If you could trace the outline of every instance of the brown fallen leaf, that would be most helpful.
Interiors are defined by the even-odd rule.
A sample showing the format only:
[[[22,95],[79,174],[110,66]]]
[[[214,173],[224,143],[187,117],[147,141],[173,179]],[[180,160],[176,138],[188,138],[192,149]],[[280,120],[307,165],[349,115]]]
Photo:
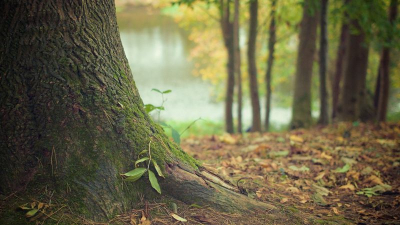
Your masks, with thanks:
[[[382,180],[378,177],[374,175],[372,175],[369,177],[365,180],[364,179],[364,183],[368,183],[375,184],[380,185],[378,184],[383,184]]]
[[[349,183],[345,185],[344,185],[338,188],[341,189],[348,189],[352,191],[356,190],[355,189],[355,186]]]
[[[283,198],[280,200],[280,204],[281,202],[282,204],[287,202],[288,200],[288,198]]]
[[[319,180],[323,178],[324,177],[326,173],[325,172],[321,172],[313,179],[315,180]]]

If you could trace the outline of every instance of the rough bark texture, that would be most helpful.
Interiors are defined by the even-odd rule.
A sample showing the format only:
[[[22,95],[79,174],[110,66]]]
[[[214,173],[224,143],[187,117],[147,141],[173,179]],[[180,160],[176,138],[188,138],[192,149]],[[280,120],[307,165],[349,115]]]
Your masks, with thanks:
[[[350,34],[347,43],[346,63],[344,73],[343,87],[342,87],[340,100],[337,115],[339,121],[355,121],[360,119],[366,104],[366,87],[365,87],[368,59],[369,48],[365,40],[365,32],[361,29],[356,20],[351,21],[351,26],[358,30],[357,34]]]
[[[271,0],[271,15],[270,13],[271,20],[269,28],[268,52],[268,57],[266,73],[265,77],[266,89],[266,108],[265,127],[265,131],[269,131],[270,120],[271,102],[271,95],[272,93],[271,88],[271,84],[272,80],[271,78],[274,59],[274,54],[276,39],[276,29],[275,16],[276,8],[275,10],[277,0]]]
[[[347,20],[349,15],[345,12],[344,12],[341,29],[339,46],[338,47],[336,57],[336,65],[335,72],[332,83],[332,114],[331,116],[333,121],[336,118],[339,99],[340,93],[340,88],[343,75],[344,71],[346,49],[346,45],[349,33],[349,28]],[[343,3],[345,7],[349,2],[350,0],[343,0]]]
[[[318,20],[317,14],[314,10],[310,10],[312,0],[307,0],[304,2],[303,17],[301,23],[299,38],[299,47],[297,59],[294,89],[294,96],[293,100],[291,128],[293,129],[301,127],[307,127],[312,123],[311,110],[311,87],[312,69],[314,60],[314,56],[316,48],[316,35]]]
[[[375,95],[378,95],[377,114],[377,121],[382,122],[386,120],[387,109],[388,105],[390,82],[389,76],[390,74],[390,51],[389,47],[384,47],[382,51],[380,62],[378,77],[379,81],[378,83],[379,87],[379,92],[375,93]],[[389,22],[393,28],[393,23],[396,18],[397,14],[398,0],[391,0],[390,4],[389,13]],[[387,41],[390,42],[393,37],[392,31],[390,31]]]
[[[252,123],[251,132],[261,132],[261,125],[260,104],[258,90],[257,70],[256,63],[256,40],[257,36],[258,16],[258,0],[253,0],[249,2],[250,23],[249,26],[249,36],[247,53],[248,59],[248,71],[250,82],[249,81],[250,89],[250,93],[252,108]]]
[[[54,190],[53,201],[64,201],[77,214],[99,221],[106,221],[119,213],[126,212],[139,201],[139,193],[150,199],[157,195],[145,178],[133,183],[123,182],[119,174],[134,168],[133,162],[141,151],[150,147],[152,156],[162,168],[167,178],[160,183],[163,190],[180,200],[193,203],[193,196],[201,198],[201,202],[228,211],[240,212],[247,204],[248,197],[229,193],[238,191],[203,170],[198,170],[196,162],[166,137],[161,127],[153,123],[144,110],[142,101],[135,86],[121,43],[116,22],[114,1],[53,1],[47,0],[38,2],[24,1],[1,1],[0,6],[1,19],[0,24],[0,93],[1,128],[0,133],[0,195],[7,195],[16,191],[21,191],[18,195],[34,193],[34,199]],[[264,208],[269,206],[250,200],[251,208]],[[0,216],[0,224],[15,224],[15,221],[4,221],[6,217]],[[186,192],[173,193],[178,189]],[[172,168],[185,168],[184,172],[180,170]]]
[[[335,119],[337,114],[337,109],[339,100],[340,92],[340,85],[344,68],[346,49],[346,41],[348,37],[349,33],[349,29],[348,25],[344,20],[341,28],[340,41],[339,46],[337,51],[336,64],[336,69],[332,85],[332,119]]]
[[[237,132],[241,134],[243,130],[242,127],[242,85],[241,66],[241,62],[239,34],[239,9],[240,7],[239,0],[235,0],[234,5],[234,12],[233,31],[234,35],[233,39],[234,51],[235,57],[234,55],[235,77],[237,81],[237,96],[238,106],[237,111],[238,121]]]
[[[220,0],[220,23],[223,37],[226,50],[227,50],[228,61],[227,64],[227,74],[228,72],[227,81],[226,91],[225,108],[225,128],[226,132],[230,133],[234,133],[233,114],[233,101],[235,82],[235,59],[234,54],[235,50],[233,44],[233,35],[234,37],[233,28],[233,24],[230,20],[230,3],[229,5],[230,0]]]
[[[327,27],[327,18],[328,0],[321,0],[320,23],[320,48],[319,52],[320,58],[319,68],[320,84],[320,114],[318,123],[324,125],[329,124],[328,109],[328,97],[326,85],[327,58],[328,54],[328,50]]]

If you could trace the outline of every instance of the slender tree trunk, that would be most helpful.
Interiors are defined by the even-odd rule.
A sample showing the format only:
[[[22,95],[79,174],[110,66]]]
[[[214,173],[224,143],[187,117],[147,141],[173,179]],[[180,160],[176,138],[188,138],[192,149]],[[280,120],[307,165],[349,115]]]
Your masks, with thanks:
[[[150,200],[158,196],[144,177],[134,183],[125,182],[119,175],[134,168],[134,163],[142,149],[148,149],[166,177],[165,181],[159,178],[163,193],[185,202],[208,205],[227,211],[248,212],[266,207],[266,205],[252,200],[238,193],[238,189],[199,167],[198,163],[168,139],[161,127],[153,122],[146,112],[132,77],[120,40],[116,19],[114,1],[92,1],[84,2],[73,0],[56,3],[50,0],[36,1],[0,1],[0,12],[2,16],[0,20],[0,114],[0,195],[7,196],[18,191],[18,198],[25,198],[26,202],[33,198],[43,202],[58,202],[66,205],[76,214],[99,221],[106,221],[117,214],[127,212],[140,201],[140,195]],[[0,224],[17,224],[6,220],[11,217],[0,215]],[[15,207],[6,212],[15,214]],[[222,180],[223,187],[215,181]],[[9,204],[10,209],[16,204]],[[50,197],[45,193],[53,193]]]
[[[354,28],[358,30],[358,34],[350,34],[347,43],[346,64],[344,72],[344,77],[343,84],[337,115],[339,121],[355,121],[360,119],[362,109],[364,108],[366,100],[366,86],[365,86],[368,61],[369,48],[365,42],[365,32],[360,27],[357,21],[353,20],[351,24]]]
[[[238,124],[237,129],[238,133],[242,133],[243,129],[242,128],[242,88],[241,67],[241,62],[239,34],[239,9],[240,7],[239,0],[235,0],[234,5],[235,10],[234,11],[233,33],[234,33],[233,39],[233,43],[235,51],[234,53],[235,77],[237,80],[237,89],[238,109],[237,107],[238,113]]]
[[[328,49],[327,30],[327,16],[328,4],[328,0],[322,0],[321,3],[320,26],[320,62],[319,66],[320,84],[320,115],[318,123],[324,125],[329,124],[328,109],[328,97],[326,85],[326,77]]]
[[[314,56],[316,48],[316,35],[318,20],[317,14],[314,10],[310,10],[312,0],[306,0],[304,5],[303,16],[301,23],[299,38],[299,47],[297,59],[294,89],[294,94],[292,110],[292,115],[291,128],[293,129],[301,127],[306,127],[310,126],[312,122],[311,111],[311,87],[312,69],[314,60]]]
[[[265,78],[266,88],[266,108],[265,127],[265,131],[269,131],[270,122],[271,100],[271,84],[272,80],[271,77],[274,59],[274,54],[276,39],[276,24],[275,20],[276,8],[275,10],[277,0],[271,0],[271,20],[269,28],[268,53],[269,52],[268,56],[267,67]]]
[[[338,48],[336,60],[336,69],[333,82],[332,85],[332,119],[335,119],[337,114],[337,109],[339,100],[340,92],[340,85],[344,68],[346,49],[346,41],[348,37],[349,33],[349,29],[348,25],[344,20],[341,28],[340,41]]]
[[[378,78],[380,82],[377,83],[381,86],[378,93],[375,94],[379,96],[377,111],[377,121],[380,122],[386,121],[387,108],[388,104],[389,95],[390,81],[389,77],[390,73],[390,50],[388,47],[384,47],[382,51],[381,60],[380,58],[379,74]],[[389,21],[393,30],[393,23],[396,18],[397,14],[398,0],[391,0],[390,4],[389,13]],[[389,41],[393,38],[393,34],[391,32],[387,41]]]
[[[230,20],[230,0],[220,0],[220,19],[221,28],[224,40],[225,47],[227,51],[228,60],[227,67],[227,74],[228,72],[227,81],[226,91],[225,108],[225,128],[226,132],[230,133],[234,133],[233,114],[233,101],[235,82],[235,59],[234,55],[235,51],[233,44],[233,36],[234,38],[233,29],[233,24]]]
[[[250,87],[250,92],[252,108],[252,123],[251,132],[261,132],[261,123],[260,106],[258,90],[257,70],[256,63],[256,40],[257,36],[258,16],[258,0],[253,0],[249,2],[250,17],[249,32],[248,49],[247,53],[248,59],[248,70],[250,82],[249,81]]]

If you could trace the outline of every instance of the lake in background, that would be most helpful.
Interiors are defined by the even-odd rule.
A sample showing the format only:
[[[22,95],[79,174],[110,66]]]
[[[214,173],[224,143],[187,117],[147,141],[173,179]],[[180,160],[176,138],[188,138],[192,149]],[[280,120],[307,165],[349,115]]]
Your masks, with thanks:
[[[193,77],[192,72],[195,61],[189,61],[189,56],[192,45],[188,39],[187,32],[178,26],[175,22],[172,17],[160,14],[158,11],[142,7],[137,8],[130,8],[117,14],[118,22],[122,43],[131,68],[136,85],[145,104],[152,104],[156,106],[160,105],[162,101],[161,95],[151,90],[154,88],[164,91],[169,89],[173,91],[166,95],[165,110],[161,114],[161,119],[165,121],[171,120],[180,121],[189,121],[201,118],[213,121],[224,121],[224,102],[215,102],[210,96],[212,85],[198,77]],[[291,116],[291,110],[287,108],[273,108],[271,112],[271,122],[277,126],[279,126],[289,123]],[[244,100],[243,117],[244,128],[250,126],[251,122],[251,108],[248,99]],[[264,101],[262,98],[261,106],[264,110]]]

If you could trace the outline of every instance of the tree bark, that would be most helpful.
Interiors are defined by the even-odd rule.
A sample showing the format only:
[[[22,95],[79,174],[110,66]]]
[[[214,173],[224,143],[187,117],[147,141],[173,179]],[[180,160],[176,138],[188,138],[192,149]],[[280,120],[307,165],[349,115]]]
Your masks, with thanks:
[[[389,95],[390,81],[389,77],[390,73],[390,51],[389,47],[384,47],[382,51],[379,68],[378,78],[379,80],[378,84],[379,86],[379,91],[374,95],[377,95],[379,100],[377,110],[377,121],[382,122],[386,121],[386,117],[388,104]],[[391,0],[390,4],[389,13],[389,21],[392,29],[394,29],[393,24],[396,18],[397,14],[398,0]],[[393,31],[389,30],[389,35],[386,41],[389,42],[393,39]]]
[[[230,0],[220,0],[220,23],[223,37],[224,41],[225,47],[227,51],[228,60],[227,65],[227,75],[228,73],[227,80],[226,92],[225,107],[225,128],[226,132],[230,133],[234,133],[233,114],[233,101],[235,82],[235,50],[233,44],[233,39],[234,35],[233,30],[233,24],[230,18]]]
[[[320,26],[320,52],[319,50],[320,56],[319,70],[320,80],[320,115],[318,123],[322,125],[325,125],[329,123],[328,110],[328,97],[326,85],[326,73],[328,50],[327,27],[327,18],[328,0],[322,0],[321,3]]]
[[[292,109],[292,116],[291,127],[292,129],[310,126],[312,122],[311,111],[311,85],[312,71],[316,46],[316,35],[318,20],[317,14],[314,10],[310,10],[312,0],[308,0],[304,1],[303,16],[301,23],[299,38],[299,47],[297,59],[294,89],[294,95]]]
[[[166,179],[160,182],[162,191],[186,203],[194,202],[209,205],[225,211],[246,212],[259,209],[272,208],[268,205],[251,200],[227,183],[200,167],[197,162],[169,140],[160,126],[154,123],[146,113],[141,99],[136,87],[121,44],[116,19],[114,1],[82,2],[78,0],[59,2],[46,0],[37,2],[25,1],[0,1],[0,12],[2,16],[0,20],[0,93],[1,128],[0,133],[0,194],[7,195],[20,190],[19,197],[24,193],[29,198],[45,198],[45,193],[54,193],[51,200],[65,203],[75,213],[97,221],[106,221],[118,214],[126,212],[141,200],[139,194],[150,200],[157,196],[147,180],[142,178],[134,183],[124,182],[119,175],[134,168],[134,162],[142,150],[150,148],[152,157],[164,172]],[[14,224],[10,221],[4,223],[5,217],[0,216],[0,224]]]
[[[257,70],[256,63],[256,56],[255,58],[256,50],[257,27],[258,25],[258,0],[253,0],[249,2],[250,23],[249,26],[249,36],[247,53],[248,59],[248,70],[250,82],[249,81],[250,89],[250,93],[252,108],[252,123],[251,132],[261,132],[261,123],[260,106],[258,90]]]
[[[332,119],[335,119],[337,114],[337,109],[339,100],[340,92],[340,85],[342,78],[343,71],[345,61],[346,49],[346,41],[348,37],[349,33],[349,30],[348,25],[344,20],[341,28],[340,41],[337,52],[336,63],[336,69],[333,82],[332,85]]]
[[[362,110],[365,106],[367,100],[366,97],[366,86],[365,86],[368,61],[369,48],[365,40],[365,32],[361,28],[356,20],[352,20],[350,24],[356,29],[358,30],[357,34],[350,34],[348,39],[346,48],[348,51],[346,55],[346,61],[343,84],[337,115],[339,121],[355,121],[361,119]]]
[[[239,34],[239,9],[240,7],[239,0],[235,0],[234,3],[234,11],[233,32],[233,43],[235,51],[234,50],[235,57],[234,55],[235,77],[237,80],[237,88],[238,94],[237,92],[238,109],[237,107],[238,113],[238,121],[237,132],[241,134],[243,130],[242,127],[242,85],[241,66],[241,62]]]
[[[265,127],[265,131],[269,131],[270,122],[271,100],[271,84],[272,80],[271,77],[274,59],[274,54],[276,39],[276,24],[275,19],[276,9],[276,4],[277,0],[271,0],[271,15],[270,13],[271,20],[269,28],[268,52],[268,56],[267,67],[265,78],[266,88],[266,108]]]

